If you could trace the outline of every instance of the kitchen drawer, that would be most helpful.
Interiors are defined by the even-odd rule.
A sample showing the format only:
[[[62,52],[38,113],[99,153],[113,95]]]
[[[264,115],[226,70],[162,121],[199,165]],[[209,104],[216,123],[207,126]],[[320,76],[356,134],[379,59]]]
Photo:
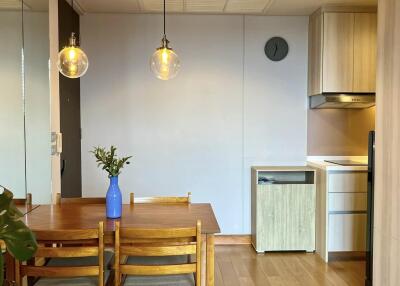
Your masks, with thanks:
[[[352,211],[367,211],[367,193],[329,193],[329,212]]]
[[[367,214],[329,214],[329,242],[328,251],[332,252],[336,251],[340,252],[345,251],[366,251],[366,232]]]
[[[358,192],[367,192],[367,172],[359,172],[346,171],[342,172],[330,172],[328,175],[328,190],[330,193],[335,192],[351,192],[349,193]]]

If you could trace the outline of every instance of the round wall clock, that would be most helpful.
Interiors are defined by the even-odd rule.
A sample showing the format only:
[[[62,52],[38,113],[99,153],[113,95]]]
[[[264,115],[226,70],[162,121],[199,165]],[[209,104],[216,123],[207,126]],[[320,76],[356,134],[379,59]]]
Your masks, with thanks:
[[[266,44],[264,50],[266,55],[270,60],[275,61],[280,61],[284,59],[288,54],[289,50],[289,48],[288,44],[286,40],[280,37],[274,37],[270,39],[269,39]]]

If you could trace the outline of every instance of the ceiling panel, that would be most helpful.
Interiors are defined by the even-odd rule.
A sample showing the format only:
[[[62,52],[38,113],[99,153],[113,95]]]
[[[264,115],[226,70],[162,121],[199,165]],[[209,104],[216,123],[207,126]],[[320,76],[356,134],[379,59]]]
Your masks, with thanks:
[[[163,1],[161,0],[142,0],[141,3],[143,11],[152,12],[159,12],[163,11]],[[166,7],[167,11],[172,12],[182,12],[184,11],[183,6],[184,8],[184,0],[170,0],[166,1]]]
[[[24,3],[24,10],[44,11],[48,11],[48,0],[26,0],[22,3]],[[21,8],[22,1],[20,0],[0,0],[0,10],[20,10]]]
[[[377,5],[377,0],[167,0],[167,13],[192,13],[215,14],[251,14],[274,15],[309,15],[314,11],[323,5],[329,4],[340,5]],[[75,0],[83,13],[158,13],[162,12],[163,4],[163,0]],[[25,0],[28,5],[33,10],[41,10],[46,8],[48,1],[57,1],[55,0]],[[14,2],[19,0],[0,0],[0,3]]]
[[[291,0],[274,0],[271,4],[267,11],[265,11],[265,15],[309,15],[319,8],[324,5],[333,5],[350,6],[377,5],[377,0],[315,0],[303,0],[299,1]]]
[[[185,0],[184,5],[184,10],[187,12],[192,12],[197,13],[201,12],[208,13],[223,13],[226,2],[226,0]]]
[[[97,0],[77,0],[73,1],[78,4],[85,13],[89,13],[92,11],[96,13],[136,13],[141,12],[140,0],[115,0],[111,1]],[[148,0],[141,0],[146,1]]]
[[[225,8],[225,12],[230,13],[263,13],[264,9],[266,9],[271,2],[273,0],[228,0]]]
[[[0,0],[0,10],[16,10],[21,9],[21,1],[17,0]]]

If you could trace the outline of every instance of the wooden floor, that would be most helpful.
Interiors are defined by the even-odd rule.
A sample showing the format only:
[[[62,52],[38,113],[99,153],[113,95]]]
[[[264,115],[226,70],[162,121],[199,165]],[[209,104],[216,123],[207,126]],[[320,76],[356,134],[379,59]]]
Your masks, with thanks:
[[[335,261],[326,265],[316,254],[298,253],[270,253],[261,255],[257,255],[254,251],[251,246],[244,245],[242,246],[216,246],[216,260],[215,267],[216,269],[215,286],[273,286],[277,285],[284,286],[353,286],[364,286],[365,263],[362,261]]]

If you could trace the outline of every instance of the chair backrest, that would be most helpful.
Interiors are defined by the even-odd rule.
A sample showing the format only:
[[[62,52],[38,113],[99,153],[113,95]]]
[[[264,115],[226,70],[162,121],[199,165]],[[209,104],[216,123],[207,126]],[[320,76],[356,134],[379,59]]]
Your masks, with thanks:
[[[56,196],[56,203],[57,205],[64,204],[105,204],[106,202],[106,198],[104,197],[96,197],[76,198],[62,198],[60,193],[57,193]]]
[[[190,204],[191,202],[191,192],[188,192],[187,196],[183,197],[135,197],[134,193],[130,193],[130,203],[131,205],[137,203],[144,203],[165,204]]]
[[[98,257],[98,263],[95,265],[90,265],[78,266],[74,265],[66,266],[46,266],[22,265],[16,260],[16,279],[17,285],[21,285],[23,277],[27,276],[42,277],[75,277],[98,276],[98,285],[104,285],[104,243],[103,239],[104,231],[104,223],[99,221],[98,229],[67,230],[47,231],[34,230],[38,244],[38,248],[34,258],[71,258]],[[63,247],[62,245],[63,242],[68,242],[69,246]],[[75,242],[77,246],[70,246]]]
[[[186,228],[168,228],[156,229],[134,228],[120,228],[120,224],[117,220],[115,227],[115,285],[120,285],[121,274],[132,275],[149,276],[196,273],[196,285],[201,286],[201,222],[197,220],[197,226]],[[150,265],[136,264],[129,264],[121,263],[121,257],[149,257],[172,256],[186,256],[195,255],[197,261],[180,264]]]
[[[32,195],[31,193],[27,193],[26,196],[26,198],[14,198],[13,200],[14,204],[19,205],[32,205]]]

